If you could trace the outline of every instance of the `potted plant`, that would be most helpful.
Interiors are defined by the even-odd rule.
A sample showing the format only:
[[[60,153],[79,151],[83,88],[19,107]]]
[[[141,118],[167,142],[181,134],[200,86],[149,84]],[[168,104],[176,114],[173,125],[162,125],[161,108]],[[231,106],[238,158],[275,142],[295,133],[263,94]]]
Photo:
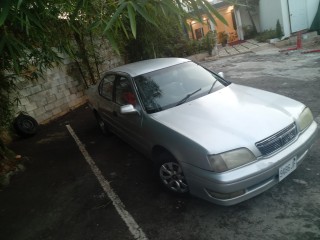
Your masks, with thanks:
[[[225,47],[227,43],[228,39],[228,35],[224,30],[223,32],[219,32],[218,35],[219,44],[220,42],[222,46]]]

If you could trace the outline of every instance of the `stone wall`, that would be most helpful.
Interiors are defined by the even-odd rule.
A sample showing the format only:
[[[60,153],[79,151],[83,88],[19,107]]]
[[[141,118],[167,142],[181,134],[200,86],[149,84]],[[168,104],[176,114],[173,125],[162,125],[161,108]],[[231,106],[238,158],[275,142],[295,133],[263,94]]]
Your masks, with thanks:
[[[51,69],[47,69],[43,75],[43,77],[33,81],[27,80],[21,80],[16,84],[19,89],[19,95],[20,103],[18,109],[18,111],[26,112],[40,123],[45,123],[50,121],[85,103],[87,99],[85,95],[85,85],[76,64],[66,60],[64,63]],[[113,53],[114,52],[109,50],[102,52],[106,54],[100,70],[102,72],[119,65],[124,64],[121,58]]]

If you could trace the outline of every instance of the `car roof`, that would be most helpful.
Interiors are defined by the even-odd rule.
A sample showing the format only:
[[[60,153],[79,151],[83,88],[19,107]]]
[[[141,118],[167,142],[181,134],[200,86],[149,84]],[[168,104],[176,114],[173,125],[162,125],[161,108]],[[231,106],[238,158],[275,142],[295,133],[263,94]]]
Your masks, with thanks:
[[[153,59],[141,61],[120,66],[110,70],[112,72],[121,72],[126,73],[132,76],[133,77],[143,74],[161,69],[175,65],[186,62],[187,62],[191,61],[189,59],[179,58],[155,58],[157,59]]]

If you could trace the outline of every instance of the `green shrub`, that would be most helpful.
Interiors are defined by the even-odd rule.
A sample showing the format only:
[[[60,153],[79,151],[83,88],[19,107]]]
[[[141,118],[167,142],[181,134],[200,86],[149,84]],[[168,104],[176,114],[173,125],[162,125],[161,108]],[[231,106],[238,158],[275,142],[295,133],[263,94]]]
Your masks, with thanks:
[[[228,34],[224,31],[222,32],[218,32],[218,42],[222,44],[223,46],[227,43],[228,39]]]
[[[7,143],[6,138],[7,134],[10,130],[11,125],[13,120],[15,111],[15,107],[17,106],[17,99],[13,99],[13,98],[9,96],[14,92],[14,88],[16,87],[14,83],[14,78],[9,75],[10,76],[4,76],[0,70],[0,100],[1,98],[0,105],[0,161],[5,158],[5,154],[7,150],[7,146],[6,148]]]
[[[282,29],[280,23],[279,19],[278,18],[276,25],[276,32],[277,38],[279,38],[280,39],[283,35]]]
[[[281,38],[283,36],[283,32],[281,27],[279,19],[278,21],[277,19],[276,28],[275,30],[271,29],[261,32],[256,37],[255,39],[260,42],[265,42],[269,39],[277,38]]]
[[[210,31],[206,34],[205,39],[206,45],[206,49],[207,51],[210,56],[212,55],[212,51],[216,43],[216,32],[214,31]]]
[[[253,38],[257,36],[257,32],[254,29],[252,25],[246,25],[248,26],[244,26],[243,29],[244,35],[244,39],[249,39]]]
[[[277,34],[276,30],[275,30],[269,29],[271,30],[267,30],[259,33],[257,37],[255,39],[259,42],[265,42],[269,39],[277,38]]]

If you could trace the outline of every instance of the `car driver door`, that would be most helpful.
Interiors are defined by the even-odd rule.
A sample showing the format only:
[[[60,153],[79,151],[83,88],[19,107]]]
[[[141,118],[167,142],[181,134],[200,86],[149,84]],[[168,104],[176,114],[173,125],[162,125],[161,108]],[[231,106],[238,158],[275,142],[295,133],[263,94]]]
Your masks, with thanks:
[[[133,88],[129,77],[123,76],[118,76],[115,82],[114,93],[114,97],[115,105],[113,111],[113,115],[117,130],[117,133],[133,146],[137,148],[144,153],[146,146],[145,141],[142,136],[142,129],[143,115],[139,112],[127,114],[122,114],[120,111],[121,106],[129,105],[130,104],[137,109],[141,109],[137,97],[136,93]]]

